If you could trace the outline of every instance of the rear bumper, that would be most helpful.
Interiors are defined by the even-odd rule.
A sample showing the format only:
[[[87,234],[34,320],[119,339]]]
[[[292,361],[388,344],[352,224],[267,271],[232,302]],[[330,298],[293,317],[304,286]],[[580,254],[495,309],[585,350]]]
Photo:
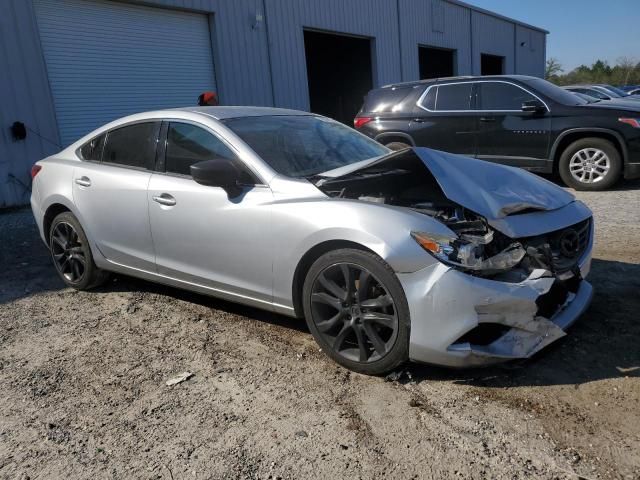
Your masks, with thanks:
[[[408,300],[411,317],[411,326],[409,356],[413,361],[456,367],[488,365],[512,359],[528,358],[556,340],[566,335],[565,330],[577,320],[589,306],[593,293],[592,287],[586,280],[581,280],[576,289],[568,294],[562,305],[557,306],[554,313],[547,318],[540,315],[537,300],[550,292],[557,278],[540,276],[541,271],[534,272],[529,278],[517,284],[474,277],[441,264],[437,264],[414,273],[398,274]],[[476,344],[459,340],[482,324],[496,324],[505,331],[488,343]],[[582,279],[589,273],[591,261],[591,244],[579,263]]]

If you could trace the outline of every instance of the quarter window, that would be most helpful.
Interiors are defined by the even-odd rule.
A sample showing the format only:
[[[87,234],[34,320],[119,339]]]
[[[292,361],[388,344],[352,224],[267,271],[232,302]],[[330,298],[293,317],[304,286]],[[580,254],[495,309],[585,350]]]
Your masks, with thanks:
[[[435,106],[436,94],[438,87],[433,87],[429,88],[425,96],[422,101],[422,106],[428,110],[432,110],[431,111],[435,110]]]
[[[156,146],[159,129],[159,122],[145,122],[130,125],[112,130],[108,132],[103,154],[102,161],[114,164],[132,167],[143,168],[151,168],[155,161]]]
[[[80,156],[83,160],[94,161],[101,161],[106,134],[102,134],[86,143],[81,147],[79,152]]]
[[[435,100],[435,111],[455,111],[470,110],[471,103],[472,83],[467,83],[440,85],[437,88],[437,92]]]
[[[215,158],[222,158],[230,160],[237,160],[235,154],[222,141],[212,134],[201,128],[190,124],[182,123],[170,123],[168,130],[165,163],[167,172],[186,175],[190,175],[190,166],[201,161],[211,160]]]
[[[492,82],[478,82],[479,92],[479,102],[478,109],[492,111],[521,111],[523,103],[527,101],[536,100],[536,98],[521,88],[508,83]]]

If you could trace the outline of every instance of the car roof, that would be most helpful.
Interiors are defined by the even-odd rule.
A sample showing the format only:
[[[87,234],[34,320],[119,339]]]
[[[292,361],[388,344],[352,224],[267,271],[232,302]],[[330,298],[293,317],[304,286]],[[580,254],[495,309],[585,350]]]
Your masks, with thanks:
[[[400,82],[386,85],[380,88],[412,87],[422,85],[433,84],[437,84],[445,82],[459,81],[461,82],[485,80],[514,80],[525,81],[539,78],[537,77],[522,75],[487,75],[483,76],[460,76],[444,77],[407,82]]]
[[[242,106],[192,106],[188,107],[169,109],[165,111],[185,111],[205,115],[220,120],[243,117],[274,116],[293,115],[300,116],[313,114],[306,112],[296,110],[270,107]]]

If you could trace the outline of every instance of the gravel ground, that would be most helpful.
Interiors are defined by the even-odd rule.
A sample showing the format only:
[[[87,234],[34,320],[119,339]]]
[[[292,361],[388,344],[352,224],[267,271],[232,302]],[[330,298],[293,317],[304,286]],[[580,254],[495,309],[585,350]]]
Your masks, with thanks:
[[[409,364],[395,380],[356,375],[336,366],[321,354],[302,322],[221,301],[120,276],[94,292],[78,292],[62,287],[39,239],[29,209],[0,213],[0,406],[0,478],[8,478],[388,478],[640,478],[640,182],[628,182],[616,191],[578,194],[594,211],[597,224],[595,258],[590,279],[598,291],[590,309],[566,337],[529,360],[488,369],[450,370]],[[185,370],[194,376],[170,388],[164,382]]]

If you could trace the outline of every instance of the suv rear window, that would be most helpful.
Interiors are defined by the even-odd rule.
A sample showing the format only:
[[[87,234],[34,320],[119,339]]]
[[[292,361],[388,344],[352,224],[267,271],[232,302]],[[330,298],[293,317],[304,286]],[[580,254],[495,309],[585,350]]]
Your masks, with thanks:
[[[467,83],[438,85],[435,101],[435,111],[454,111],[471,110],[471,95],[473,84],[471,82]]]
[[[392,111],[393,107],[402,102],[413,90],[411,87],[393,87],[373,90],[366,96],[362,111],[374,113],[381,112],[388,112]]]

